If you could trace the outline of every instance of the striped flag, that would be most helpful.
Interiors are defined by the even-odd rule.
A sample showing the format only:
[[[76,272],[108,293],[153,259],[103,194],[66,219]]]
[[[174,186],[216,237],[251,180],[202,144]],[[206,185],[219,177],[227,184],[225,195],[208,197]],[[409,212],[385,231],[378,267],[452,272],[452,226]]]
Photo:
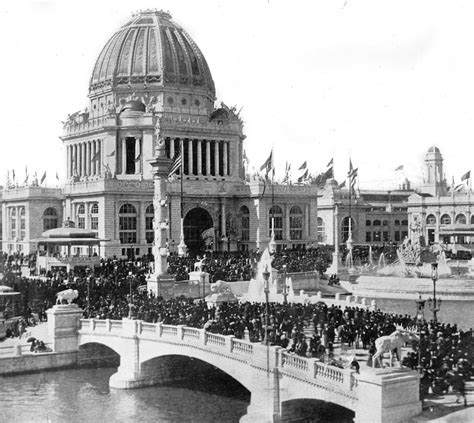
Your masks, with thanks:
[[[285,174],[284,178],[282,182],[288,184],[290,183],[290,177],[291,163],[290,165],[287,161],[285,167]]]
[[[174,159],[169,169],[168,176],[168,177],[172,177],[178,170],[180,170],[182,163],[182,156],[180,151],[178,151],[175,155]]]

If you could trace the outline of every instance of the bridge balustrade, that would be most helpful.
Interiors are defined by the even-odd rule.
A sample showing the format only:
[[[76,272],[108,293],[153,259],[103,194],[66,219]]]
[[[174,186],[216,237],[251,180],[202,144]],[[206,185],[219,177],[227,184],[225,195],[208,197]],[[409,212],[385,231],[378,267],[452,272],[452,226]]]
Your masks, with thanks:
[[[249,355],[253,354],[253,345],[248,343],[248,342],[237,339],[233,338],[235,339],[232,339],[232,351],[238,353]]]
[[[309,371],[308,370],[308,360],[303,357],[284,352],[282,354],[282,367],[289,367],[305,372]]]

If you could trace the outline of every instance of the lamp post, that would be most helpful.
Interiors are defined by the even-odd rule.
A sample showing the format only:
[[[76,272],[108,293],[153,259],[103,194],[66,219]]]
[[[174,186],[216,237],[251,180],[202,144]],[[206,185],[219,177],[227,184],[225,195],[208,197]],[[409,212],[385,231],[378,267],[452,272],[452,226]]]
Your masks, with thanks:
[[[128,319],[132,319],[132,271],[129,271],[128,277],[129,281],[129,310]]]
[[[287,270],[287,265],[285,264],[281,267],[283,267],[283,303],[286,304],[287,304],[288,289],[286,280]]]
[[[91,269],[88,267],[86,270],[87,278],[86,276],[87,284],[87,318],[91,317],[90,316],[90,283],[91,279],[90,272],[91,274]]]
[[[437,314],[439,311],[441,307],[441,299],[437,298],[436,295],[436,283],[438,279],[438,263],[432,263],[431,266],[432,267],[431,278],[433,282],[433,298],[428,298],[428,306],[431,311],[432,311],[433,315],[433,319],[436,324],[437,320]]]
[[[421,295],[419,295],[419,299],[417,300],[416,301],[417,307],[417,311],[416,318],[418,325],[418,334],[419,338],[418,355],[418,363],[417,368],[419,373],[421,374],[421,369],[422,371],[421,364],[421,327],[424,322],[424,314],[425,300],[422,300]]]
[[[268,267],[266,267],[264,272],[262,274],[264,281],[265,304],[265,327],[264,338],[264,342],[268,347],[268,325],[269,303],[269,282],[270,272],[268,271]]]

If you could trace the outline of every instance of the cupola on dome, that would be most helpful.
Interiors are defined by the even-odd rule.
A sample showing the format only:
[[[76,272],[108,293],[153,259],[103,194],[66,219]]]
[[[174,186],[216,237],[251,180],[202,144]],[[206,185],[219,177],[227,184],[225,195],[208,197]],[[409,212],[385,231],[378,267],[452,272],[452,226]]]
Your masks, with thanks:
[[[169,13],[153,10],[146,10],[138,13],[112,36],[102,50],[93,69],[89,90],[91,96],[112,89],[132,89],[145,86],[187,87],[202,91],[214,101],[215,95],[215,86],[205,58],[198,47],[185,30],[172,21]]]

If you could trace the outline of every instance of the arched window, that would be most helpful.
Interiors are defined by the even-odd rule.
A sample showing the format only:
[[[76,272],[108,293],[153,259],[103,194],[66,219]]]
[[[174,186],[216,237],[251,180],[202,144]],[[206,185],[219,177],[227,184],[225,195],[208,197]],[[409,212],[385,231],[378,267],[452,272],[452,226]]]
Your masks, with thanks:
[[[377,219],[373,221],[373,226],[381,226],[381,221]]]
[[[443,225],[447,225],[451,224],[451,217],[447,214],[443,214],[440,220],[441,224]]]
[[[274,226],[275,240],[282,240],[283,238],[283,213],[281,207],[280,207],[276,205],[269,209],[269,235],[271,238],[272,226],[272,216],[274,219]]]
[[[121,244],[128,244],[137,242],[137,217],[136,208],[128,203],[121,206],[119,210],[119,238]]]
[[[409,220],[405,219],[401,221],[401,225],[404,226],[408,226],[408,221]]]
[[[372,224],[371,220],[366,220],[366,224],[365,222],[366,226],[371,226],[371,222]]]
[[[20,237],[19,235],[20,240],[24,240],[26,236],[26,214],[25,207],[20,207],[19,210],[19,215],[20,225],[19,223],[20,231]]]
[[[323,243],[325,243],[326,239],[325,238],[325,225],[324,220],[320,217],[318,217],[317,220],[317,241]]]
[[[466,216],[463,214],[461,213],[456,216],[455,221],[456,224],[466,224]]]
[[[400,226],[400,219],[399,221],[398,219],[394,221],[394,225],[396,226]]]
[[[303,212],[299,206],[293,206],[290,210],[290,240],[301,240],[303,233]]]
[[[248,207],[244,205],[240,209],[240,214],[241,232],[241,236],[240,234],[241,241],[249,241],[250,237],[249,238],[250,230],[250,213]]]
[[[429,225],[435,225],[436,223],[436,217],[432,214],[431,214],[427,216],[426,220],[426,224]]]
[[[77,214],[76,218],[77,222],[77,227],[80,228],[84,229],[85,227],[86,218],[85,205],[84,203],[79,203],[81,204],[77,204]]]
[[[145,211],[145,230],[146,242],[150,244],[153,243],[154,239],[153,221],[154,219],[154,208],[153,204],[149,204],[151,205],[148,205]]]
[[[58,226],[58,217],[56,209],[52,207],[49,207],[44,211],[43,216],[43,230],[45,231],[51,229],[57,228]]]
[[[387,220],[383,220],[382,226],[383,225],[384,226],[388,226],[388,221]]]
[[[354,234],[355,228],[355,223],[353,218],[345,217],[342,222],[342,242],[346,242],[349,237],[349,218],[350,220],[351,231],[353,235]]]
[[[99,208],[98,203],[93,203],[90,210],[91,215],[90,220],[91,218],[91,230],[96,231],[98,231],[99,221]]]

